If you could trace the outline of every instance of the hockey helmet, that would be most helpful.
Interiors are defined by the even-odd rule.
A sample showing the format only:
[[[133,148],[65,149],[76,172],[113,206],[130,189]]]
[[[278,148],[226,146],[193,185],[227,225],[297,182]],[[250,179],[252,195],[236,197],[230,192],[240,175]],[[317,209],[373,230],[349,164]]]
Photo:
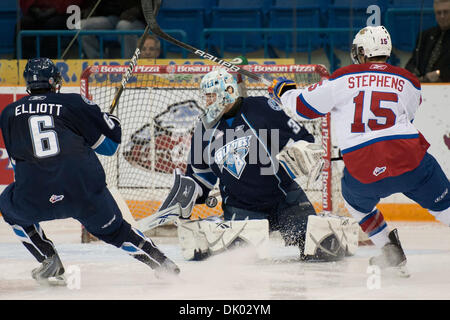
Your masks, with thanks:
[[[33,58],[28,61],[25,67],[23,75],[26,83],[27,92],[29,93],[33,90],[45,89],[49,89],[49,91],[56,91],[61,87],[62,79],[61,75],[53,61],[47,58]]]
[[[364,56],[368,58],[381,56],[385,56],[389,57],[391,53],[392,47],[391,38],[387,29],[383,26],[367,26],[359,31],[356,35],[353,41],[351,51],[351,57],[354,64],[359,64],[361,63],[358,58],[358,54]]]
[[[203,78],[200,84],[201,95],[207,108],[205,114],[202,118],[202,121],[206,129],[213,127],[225,112],[225,107],[230,104],[235,102],[239,95],[237,82],[235,78],[223,68],[220,69],[214,70],[206,74]]]

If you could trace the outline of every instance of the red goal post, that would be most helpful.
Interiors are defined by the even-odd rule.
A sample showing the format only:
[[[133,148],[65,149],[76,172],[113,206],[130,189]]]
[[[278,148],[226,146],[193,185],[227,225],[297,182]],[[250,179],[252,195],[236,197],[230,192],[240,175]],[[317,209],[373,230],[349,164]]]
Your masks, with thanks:
[[[201,76],[221,66],[211,65],[138,65],[134,69],[133,73],[120,99],[115,112],[121,120],[123,133],[122,143],[115,155],[111,157],[99,157],[105,169],[108,185],[116,187],[122,195],[136,220],[154,213],[167,195],[172,182],[172,171],[176,168],[185,169],[182,159],[186,156],[187,145],[190,141],[188,132],[177,128],[176,123],[181,123],[179,118],[175,120],[168,117],[179,111],[189,111],[187,116],[196,116],[191,112],[196,108],[205,110],[198,93]],[[335,164],[343,161],[331,161],[332,157],[336,157],[337,149],[333,147],[331,131],[330,116],[328,115],[319,119],[301,122],[322,144],[326,152],[324,157],[325,161],[322,177],[310,190],[305,190],[313,203],[317,211],[336,212],[342,209],[339,178],[342,167],[337,168]],[[115,93],[128,66],[124,65],[93,65],[83,71],[80,82],[80,94],[97,103],[103,111],[107,112]],[[281,76],[292,79],[302,88],[328,77],[329,73],[324,65],[294,65],[249,65],[244,68],[269,80]],[[261,95],[268,96],[267,87],[261,82],[246,78],[245,82],[249,95]],[[197,205],[192,217],[203,217],[213,214],[221,214],[220,203],[214,208]],[[183,125],[194,124],[195,117],[182,120]],[[305,189],[304,183],[300,181],[301,186]],[[162,124],[170,126],[165,128]]]

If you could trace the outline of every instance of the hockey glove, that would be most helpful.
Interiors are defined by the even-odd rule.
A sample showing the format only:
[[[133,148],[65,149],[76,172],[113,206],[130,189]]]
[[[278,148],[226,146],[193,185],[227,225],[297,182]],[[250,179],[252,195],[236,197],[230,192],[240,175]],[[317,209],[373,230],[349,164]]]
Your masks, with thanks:
[[[297,88],[295,82],[284,77],[280,77],[273,80],[272,85],[268,88],[269,94],[269,96],[273,99],[279,104],[281,104],[281,100],[280,99],[283,93],[284,93],[289,90]]]
[[[276,157],[289,174],[295,179],[301,176],[306,176],[308,179],[307,186],[316,181],[320,176],[322,167],[324,163],[322,158],[325,152],[320,144],[306,142],[308,141],[301,140],[284,147]]]

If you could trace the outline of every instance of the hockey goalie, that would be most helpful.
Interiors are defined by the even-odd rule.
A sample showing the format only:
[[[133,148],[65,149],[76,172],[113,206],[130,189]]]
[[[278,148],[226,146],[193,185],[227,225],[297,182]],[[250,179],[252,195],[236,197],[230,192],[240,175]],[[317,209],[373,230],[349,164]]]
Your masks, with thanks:
[[[314,261],[336,261],[354,253],[357,247],[359,226],[351,218],[345,217],[317,215],[311,203],[302,189],[295,181],[296,175],[305,175],[315,180],[320,171],[322,151],[314,142],[314,137],[302,126],[287,116],[273,100],[262,96],[254,97],[244,97],[239,94],[239,86],[234,77],[224,69],[217,69],[205,75],[199,87],[207,110],[197,125],[191,139],[187,166],[184,175],[180,169],[174,170],[174,182],[171,190],[156,215],[177,217],[178,235],[184,258],[188,260],[198,260],[244,245],[255,247],[262,257],[266,254],[264,248],[270,233],[278,231],[286,246],[298,246],[301,260]],[[194,205],[211,201],[210,192],[218,182],[222,201],[223,216],[192,221],[191,214]],[[145,223],[155,218],[149,217],[141,221],[143,231],[151,227]],[[269,134],[261,135],[262,130],[267,130]],[[279,137],[274,142],[271,137]],[[277,134],[270,134],[275,130]]]

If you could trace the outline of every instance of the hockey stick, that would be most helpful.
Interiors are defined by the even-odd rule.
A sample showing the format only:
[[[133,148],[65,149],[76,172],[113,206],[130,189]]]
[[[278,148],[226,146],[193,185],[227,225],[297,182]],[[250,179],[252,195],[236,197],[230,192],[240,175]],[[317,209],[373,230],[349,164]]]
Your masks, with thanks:
[[[263,82],[265,85],[270,86],[271,82],[264,78],[245,69],[239,67],[239,66],[223,60],[212,55],[204,51],[198,49],[180,41],[170,36],[163,31],[160,27],[157,22],[154,8],[159,6],[161,4],[161,0],[154,0],[150,1],[142,1],[141,3],[145,19],[151,30],[154,34],[167,41],[173,44],[185,49],[194,54],[198,56],[212,61],[230,70],[246,76],[252,79]]]
[[[82,29],[81,30],[81,25],[80,28],[70,42],[66,48],[61,56],[61,59],[64,59],[66,54],[67,54],[70,49],[75,41],[78,37]],[[90,18],[102,0],[98,0],[97,2],[92,8],[90,12],[86,18],[86,20]]]
[[[109,113],[113,113],[117,105],[122,93],[124,90],[127,83],[131,77],[134,69],[137,64],[137,61],[141,52],[146,34],[148,34],[150,30],[150,26],[147,24],[143,34],[140,38],[137,44],[137,47],[129,63],[129,66],[122,78],[121,84],[116,93],[113,99],[111,104]],[[150,5],[152,6],[152,15],[156,15],[159,10],[160,1],[154,1],[156,2],[154,6],[151,4],[152,0],[141,0],[142,7]]]
[[[177,205],[172,206],[160,211],[155,212],[148,217],[142,219],[137,222],[138,229],[143,232],[156,228],[176,220],[177,218],[181,216],[181,208],[179,204],[175,204]]]

